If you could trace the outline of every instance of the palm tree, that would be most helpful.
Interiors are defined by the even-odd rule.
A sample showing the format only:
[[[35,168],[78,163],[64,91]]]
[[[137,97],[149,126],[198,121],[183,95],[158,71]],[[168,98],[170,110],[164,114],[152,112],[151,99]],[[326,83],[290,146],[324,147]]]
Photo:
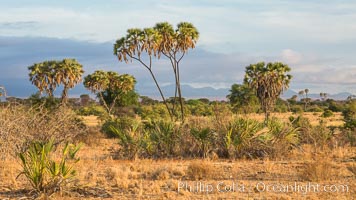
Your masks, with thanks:
[[[176,106],[177,95],[178,97],[182,122],[184,119],[184,115],[183,102],[180,81],[180,71],[179,64],[189,49],[194,48],[199,36],[197,29],[191,23],[183,22],[178,24],[176,31],[167,21],[162,23],[157,23],[153,28],[137,29],[129,29],[126,36],[119,39],[114,45],[114,53],[118,58],[118,60],[127,62],[133,60],[137,61],[145,67],[149,72],[157,88],[172,120],[174,115],[176,114],[175,109],[179,106]],[[175,97],[172,103],[172,110],[168,105],[168,103],[163,93],[152,69],[152,58],[160,59],[162,55],[169,59],[171,65],[174,73],[175,83]],[[143,58],[142,54],[146,54]]]
[[[75,59],[63,59],[61,62],[57,63],[56,68],[55,79],[57,84],[63,84],[62,99],[62,103],[67,103],[68,91],[68,90],[72,88],[81,81],[82,77],[82,75],[84,72],[82,68],[82,65],[78,63]]]
[[[301,93],[306,96],[302,99],[301,99],[304,103],[304,109],[306,112],[307,108],[308,103],[312,100],[308,97],[309,89],[305,89],[303,90],[302,90],[298,93]]]
[[[84,78],[84,86],[93,93],[97,94],[103,104],[109,115],[110,115],[113,108],[116,103],[117,99],[121,91],[125,93],[134,89],[135,80],[133,76],[127,74],[119,75],[118,73],[110,71],[106,72],[107,71],[98,70],[91,74],[90,74]],[[110,102],[105,101],[103,94],[105,91],[110,92],[114,96]]]
[[[271,111],[273,111],[274,106],[277,100],[281,93],[289,87],[289,84],[292,77],[290,74],[285,74],[291,70],[288,65],[278,62],[265,64],[264,61],[256,64],[252,64],[246,67],[244,82],[256,91],[256,94],[261,104],[262,109],[265,114],[265,122],[267,122]]]
[[[30,70],[29,77],[32,84],[36,86],[39,90],[40,94],[42,94],[42,92],[46,92],[46,93],[49,97],[53,97],[53,94],[58,84],[56,82],[54,78],[55,75],[56,61],[45,61],[41,63],[37,63],[27,68]]]
[[[325,100],[327,97],[327,93],[322,93],[321,91],[320,96],[321,100],[324,101],[325,101]]]

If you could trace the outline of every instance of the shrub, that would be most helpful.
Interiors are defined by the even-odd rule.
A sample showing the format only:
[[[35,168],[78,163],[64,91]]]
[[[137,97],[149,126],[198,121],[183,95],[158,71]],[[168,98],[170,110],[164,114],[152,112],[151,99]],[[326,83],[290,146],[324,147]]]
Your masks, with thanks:
[[[25,176],[37,193],[44,193],[48,195],[60,190],[71,180],[75,177],[76,172],[73,168],[74,164],[78,162],[80,158],[76,158],[76,155],[80,148],[80,145],[77,146],[71,145],[67,143],[62,151],[61,156],[60,162],[57,162],[51,158],[51,157],[54,152],[54,140],[52,139],[47,142],[32,142],[29,147],[26,151],[18,154],[21,161],[22,171],[18,176],[23,175]]]
[[[128,117],[120,117],[122,118],[111,119],[107,120],[102,126],[101,131],[107,135],[107,137],[112,138],[119,136],[116,133],[111,127],[113,127],[118,130],[121,131],[125,131],[126,129],[130,129],[132,126],[132,124],[136,123],[136,120],[132,118]]]
[[[272,156],[283,155],[286,153],[294,147],[298,145],[300,140],[300,128],[298,127],[294,127],[290,124],[281,122],[281,121],[275,118],[272,118],[272,119],[268,121],[267,128],[268,126],[268,131],[261,135],[260,139],[262,143],[266,145],[266,150],[267,150],[271,151],[269,152]]]
[[[327,109],[328,110],[326,110],[322,113],[321,117],[327,118],[333,116],[333,112],[332,111]]]
[[[19,105],[10,105],[0,110],[0,151],[3,158],[9,155],[15,156],[13,152],[22,152],[26,150],[31,141],[49,141],[50,138],[54,138],[56,144],[63,143],[69,141],[73,141],[77,135],[82,135],[87,133],[87,128],[84,124],[70,108],[66,107],[60,107],[53,110],[49,110],[41,106],[39,107],[30,107]]]
[[[187,171],[187,175],[190,180],[199,180],[206,179],[206,180],[214,177],[214,167],[210,162],[206,161],[202,161],[198,162],[199,161],[192,161],[188,166]]]
[[[304,167],[304,168],[301,173],[301,179],[304,181],[321,181],[330,180],[332,175],[332,163],[325,157],[317,157],[316,159],[311,162],[305,164]]]
[[[235,153],[233,153],[239,157],[248,155],[247,156],[251,157],[251,154],[256,150],[258,150],[258,145],[256,145],[256,142],[258,142],[257,138],[259,134],[258,134],[263,128],[263,124],[255,120],[239,118],[234,121],[230,123],[228,130],[225,136],[225,146],[229,152],[233,146]]]
[[[82,107],[76,112],[80,115],[86,116],[91,115],[100,116],[98,117],[103,116],[106,114],[106,111],[104,107],[97,105],[92,105],[88,106]]]
[[[343,112],[343,115],[345,123],[345,128],[350,129],[355,129],[356,127],[356,101],[354,100],[347,104],[346,108]]]
[[[134,123],[130,125],[132,126],[123,129],[119,129],[112,125],[109,125],[110,132],[118,137],[119,141],[120,146],[121,145],[124,156],[130,159],[135,159],[137,156],[141,146],[141,142],[142,136],[141,136],[139,128],[140,128],[140,124],[137,122]]]
[[[169,156],[174,154],[174,150],[177,142],[180,135],[180,128],[176,126],[173,122],[169,121],[166,121],[161,120],[157,121],[153,121],[149,124],[146,125],[146,131],[148,131],[150,135],[150,137],[155,147],[156,153],[156,155],[161,155]]]
[[[203,158],[206,158],[208,153],[210,149],[210,143],[211,145],[213,138],[214,140],[214,134],[215,132],[208,127],[199,129],[194,127],[190,129],[190,132],[191,134],[199,144],[200,153]]]
[[[291,107],[291,111],[294,113],[301,114],[299,113],[303,113],[304,110],[302,106],[300,105],[292,105]]]

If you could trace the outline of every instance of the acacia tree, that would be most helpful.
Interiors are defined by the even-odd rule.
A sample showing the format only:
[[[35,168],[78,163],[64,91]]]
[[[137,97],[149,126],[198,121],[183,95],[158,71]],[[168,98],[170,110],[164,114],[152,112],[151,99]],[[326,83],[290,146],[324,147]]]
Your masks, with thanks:
[[[283,91],[287,89],[289,86],[290,81],[292,77],[290,74],[285,74],[291,70],[288,65],[278,62],[265,64],[264,62],[260,62],[255,64],[252,64],[246,67],[245,73],[244,83],[249,85],[251,88],[255,89],[256,93],[261,105],[261,107],[265,114],[265,122],[267,122],[271,111],[273,111],[274,106],[276,101]]]
[[[109,115],[110,115],[113,108],[116,102],[119,97],[120,92],[126,93],[134,89],[135,80],[133,76],[126,74],[120,75],[116,72],[98,70],[91,74],[90,74],[84,78],[84,86],[93,93],[97,94],[103,104]],[[107,90],[112,91],[121,91],[119,92],[112,92],[113,98],[111,98],[111,102],[107,102],[102,94]]]
[[[137,61],[143,65],[149,72],[171,117],[172,120],[177,107],[176,100],[173,101],[172,109],[169,108],[168,103],[160,87],[156,77],[152,69],[152,59],[155,58],[160,59],[162,55],[168,59],[169,59],[174,74],[175,82],[175,98],[178,97],[182,122],[184,119],[184,112],[182,94],[180,82],[180,63],[184,56],[185,56],[189,49],[194,48],[199,36],[197,29],[191,23],[185,22],[179,23],[176,30],[174,30],[172,25],[166,22],[158,23],[152,28],[138,29],[129,29],[126,36],[118,39],[114,45],[114,53],[118,58],[119,61],[125,61],[126,63],[133,60]]]
[[[53,94],[55,90],[59,85],[63,84],[62,99],[62,103],[66,103],[69,89],[74,87],[76,84],[80,82],[83,72],[82,65],[78,63],[75,59],[64,59],[61,61],[45,61],[40,63],[36,63],[33,65],[28,67],[29,71],[30,82],[38,88],[40,93],[45,92],[49,97],[53,97]]]

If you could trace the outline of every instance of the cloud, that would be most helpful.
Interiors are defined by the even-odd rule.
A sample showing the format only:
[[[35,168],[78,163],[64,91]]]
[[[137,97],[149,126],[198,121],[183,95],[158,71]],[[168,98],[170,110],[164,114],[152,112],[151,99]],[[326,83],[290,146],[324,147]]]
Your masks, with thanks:
[[[35,28],[39,26],[39,23],[34,21],[18,21],[16,22],[4,22],[0,23],[0,29],[28,29]]]

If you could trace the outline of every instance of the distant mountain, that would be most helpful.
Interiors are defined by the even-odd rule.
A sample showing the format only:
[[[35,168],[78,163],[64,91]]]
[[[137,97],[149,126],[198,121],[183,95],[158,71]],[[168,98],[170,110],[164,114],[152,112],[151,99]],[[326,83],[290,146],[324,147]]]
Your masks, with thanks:
[[[188,98],[208,98],[212,100],[225,100],[227,95],[229,94],[229,88],[225,88],[215,89],[211,87],[194,88],[188,85],[182,85],[182,91],[183,97]],[[141,96],[149,96],[153,98],[160,99],[160,96],[157,89],[152,86],[137,86],[137,90]],[[326,97],[336,100],[345,100],[349,96],[353,94],[346,92],[339,93],[330,95]],[[165,96],[170,97],[174,96],[174,85],[169,85],[164,87],[163,85],[162,90]],[[283,93],[281,97],[285,99],[291,98],[293,95],[297,95],[299,99],[300,98],[297,92],[292,90],[288,90]],[[320,94],[311,93],[307,96],[313,99],[320,99]]]
[[[188,85],[182,85],[181,90],[182,88],[182,96],[186,98],[208,98],[214,100],[225,100],[229,92],[229,88],[216,89],[209,87],[195,88]],[[158,89],[151,86],[137,86],[137,90],[140,95],[144,96],[148,96],[159,99],[160,97],[158,90]],[[175,86],[173,85],[168,85],[161,88],[165,96],[170,97],[174,96]]]
[[[348,96],[352,95],[354,94],[347,92],[340,92],[342,93],[332,94],[328,94],[327,97],[328,98],[336,100],[346,100]],[[292,97],[293,95],[297,95],[299,100],[300,97],[297,92],[296,92],[292,90],[287,90],[282,96],[283,99],[287,99]],[[308,97],[314,100],[319,99],[320,99],[320,94],[310,93],[312,94],[308,94]]]

